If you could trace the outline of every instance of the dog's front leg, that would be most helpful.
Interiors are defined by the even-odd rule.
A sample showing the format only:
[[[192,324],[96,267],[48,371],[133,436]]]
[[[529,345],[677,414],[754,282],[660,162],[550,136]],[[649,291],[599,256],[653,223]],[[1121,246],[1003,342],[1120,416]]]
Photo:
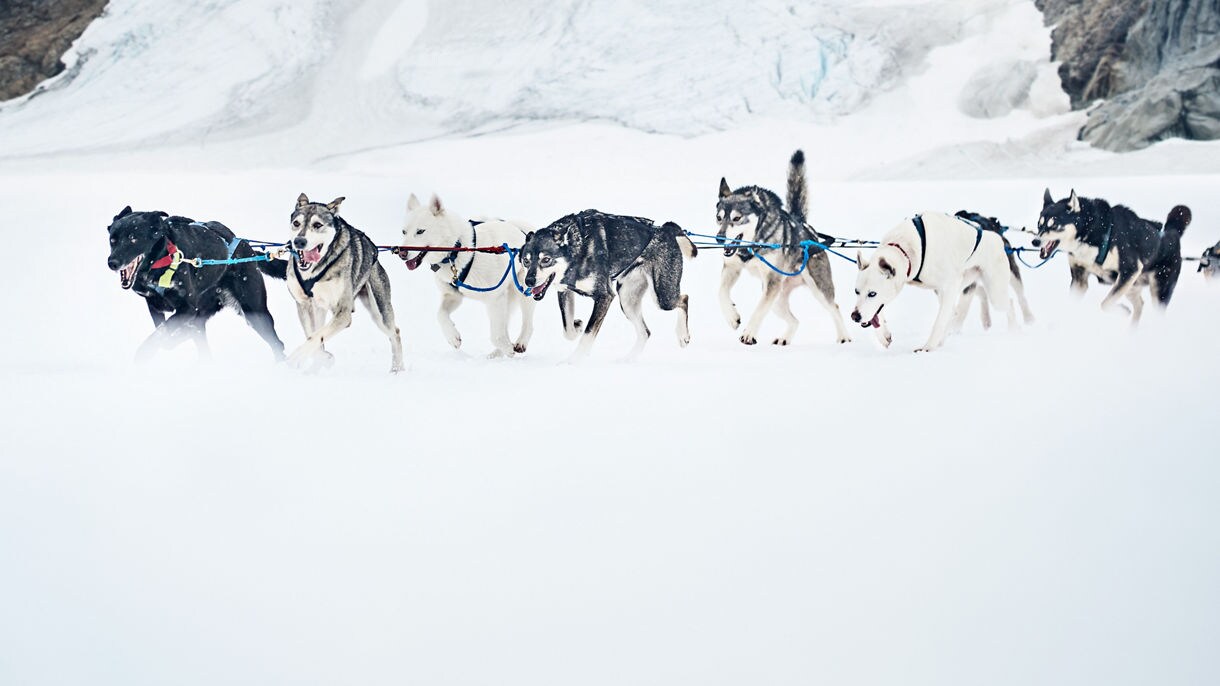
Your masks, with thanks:
[[[324,352],[324,346],[325,342],[342,330],[350,326],[352,319],[352,311],[350,307],[339,306],[332,311],[332,318],[296,349],[289,358],[289,362],[295,366],[300,366],[315,355]],[[350,299],[340,299],[339,302],[350,302]]]
[[[496,297],[487,303],[487,310],[489,318],[489,330],[491,334],[491,340],[495,349],[490,357],[511,356],[515,353],[513,345],[508,333],[508,326],[510,302],[507,298],[511,295],[506,291],[501,291]]]
[[[1087,292],[1088,286],[1088,272],[1086,267],[1072,262],[1069,267],[1071,281],[1070,288],[1071,293],[1078,298],[1083,296]]]
[[[137,350],[136,357],[137,362],[145,362],[158,350],[173,348],[183,340],[182,336],[188,329],[195,317],[194,312],[180,311],[172,314],[146,338]]]
[[[437,320],[448,343],[455,349],[460,349],[462,341],[458,330],[451,317],[452,314],[462,302],[463,296],[452,288],[445,285],[441,295],[441,300],[437,315]]]
[[[956,282],[944,286],[936,291],[939,302],[939,309],[929,338],[923,347],[916,350],[916,352],[929,352],[936,349],[942,345],[954,314],[956,304],[960,296],[961,288],[960,282]]]
[[[510,295],[518,304],[521,316],[520,331],[519,335],[514,345],[514,351],[517,353],[525,353],[534,331],[534,316],[537,302],[532,297],[517,297],[515,293]]]
[[[738,280],[742,271],[744,263],[740,259],[733,258],[723,264],[722,270],[719,299],[723,315],[731,328],[735,330],[740,326],[741,320],[740,315],[731,297],[731,291]]]
[[[575,318],[575,308],[574,295],[571,291],[563,290],[558,295],[558,299],[562,322],[564,327],[564,336],[569,340],[575,340],[580,333],[580,329],[582,325],[581,320]]]
[[[151,318],[154,323],[154,329],[161,326],[166,320],[165,314],[160,310],[155,307],[151,301],[146,299],[146,304]]]
[[[576,350],[568,361],[574,363],[584,359],[588,355],[614,299],[613,293],[606,293],[595,296],[593,308],[583,335]]]
[[[754,345],[757,341],[757,333],[763,321],[780,295],[783,289],[782,277],[770,274],[764,277],[764,289],[763,296],[739,340],[746,345]]]

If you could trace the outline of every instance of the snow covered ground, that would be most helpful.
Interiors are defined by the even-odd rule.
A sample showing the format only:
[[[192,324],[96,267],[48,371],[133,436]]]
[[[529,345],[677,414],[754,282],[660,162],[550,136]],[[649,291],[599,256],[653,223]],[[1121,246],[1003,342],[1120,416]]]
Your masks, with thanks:
[[[971,30],[927,56],[930,67],[867,97],[852,114],[812,122],[781,107],[753,118],[691,109],[696,135],[651,134],[605,122],[498,123],[467,137],[449,125],[456,98],[396,119],[343,118],[310,105],[250,115],[280,93],[317,105],[334,60],[274,53],[275,30],[252,19],[268,7],[306,44],[325,34],[326,17],[343,16],[349,33],[375,19],[409,35],[426,12],[422,41],[456,15],[402,3],[215,3],[184,11],[182,22],[226,22],[264,40],[275,75],[241,107],[183,113],[187,93],[72,84],[0,113],[0,199],[10,257],[0,284],[9,293],[0,377],[0,684],[1032,684],[1206,684],[1220,675],[1220,529],[1216,503],[1220,474],[1210,436],[1216,408],[1220,289],[1187,270],[1170,311],[1132,332],[1120,318],[1097,312],[1101,289],[1073,302],[1062,259],[1025,275],[1036,324],[983,332],[975,318],[938,353],[914,356],[934,316],[932,295],[908,290],[892,308],[893,348],[881,351],[863,331],[842,347],[809,295],[793,299],[803,325],[792,347],[742,346],[721,319],[715,300],[720,257],[706,252],[687,265],[693,344],[677,348],[671,316],[646,309],[654,336],[638,361],[620,362],[634,334],[614,310],[587,364],[569,367],[553,298],[542,304],[530,353],[516,360],[487,360],[486,320],[475,302],[457,312],[464,350],[450,351],[436,326],[433,279],[386,260],[410,369],[390,377],[388,345],[363,312],[331,345],[337,365],[315,376],[280,367],[238,316],[224,312],[210,326],[214,361],[202,365],[189,345],[137,367],[130,357],[151,328],[144,307],[106,268],[105,225],[124,204],[223,221],[246,237],[283,237],[295,196],[347,197],[342,214],[382,244],[396,241],[408,193],[438,192],[454,210],[547,222],[586,206],[676,221],[689,230],[711,229],[718,178],[782,189],[787,156],[799,145],[810,155],[812,219],[833,234],[873,239],[913,211],[976,208],[1017,226],[1035,221],[1043,187],[1121,200],[1149,218],[1185,202],[1196,216],[1183,241],[1191,256],[1220,239],[1215,146],[1170,144],[1120,158],[1071,143],[1072,118],[1031,104],[994,120],[961,115],[957,95],[970,78]],[[359,50],[336,38],[343,68],[370,79],[404,79],[431,51],[400,52],[379,33]],[[290,348],[303,340],[286,288],[270,281],[272,314]],[[1035,40],[1017,3],[986,5],[1012,15],[1013,60]],[[854,266],[834,261],[839,305],[849,311]],[[259,82],[259,58],[235,55],[240,83]],[[131,35],[131,14],[164,12],[157,2],[131,5],[115,35]],[[758,285],[743,277],[737,304],[750,312]],[[558,60],[544,47],[513,60]],[[442,136],[407,145],[426,124]],[[535,7],[542,34],[556,17]],[[911,3],[866,3],[874,12]]]

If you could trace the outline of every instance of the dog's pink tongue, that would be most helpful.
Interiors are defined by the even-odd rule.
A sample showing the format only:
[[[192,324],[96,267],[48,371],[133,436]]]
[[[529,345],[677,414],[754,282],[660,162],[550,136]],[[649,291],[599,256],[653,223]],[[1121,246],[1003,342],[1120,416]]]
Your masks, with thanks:
[[[879,313],[874,315],[874,316],[870,321],[871,326],[875,328],[880,328],[881,325],[879,319]]]
[[[304,252],[303,257],[306,262],[313,263],[320,261],[320,246]]]

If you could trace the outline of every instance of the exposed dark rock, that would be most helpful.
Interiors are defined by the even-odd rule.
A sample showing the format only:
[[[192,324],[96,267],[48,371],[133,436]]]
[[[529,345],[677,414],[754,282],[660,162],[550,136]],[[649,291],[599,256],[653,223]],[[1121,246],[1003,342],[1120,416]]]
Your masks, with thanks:
[[[33,90],[38,83],[61,72],[64,68],[61,58],[90,23],[101,14],[108,0],[0,0],[0,101],[26,94]]]
[[[1049,24],[1054,24],[1052,56],[1062,62],[1059,75],[1075,109],[1087,108],[1100,100],[1105,101],[1092,111],[1079,137],[1099,147],[1120,151],[1142,148],[1154,142],[1174,137],[1205,140],[1220,138],[1220,0],[1034,0]]]

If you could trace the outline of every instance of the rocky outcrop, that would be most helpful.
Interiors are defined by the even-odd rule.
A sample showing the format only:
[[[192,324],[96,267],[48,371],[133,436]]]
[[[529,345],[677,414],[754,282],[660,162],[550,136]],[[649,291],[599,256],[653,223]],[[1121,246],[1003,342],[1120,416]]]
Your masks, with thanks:
[[[1076,110],[1104,101],[1091,111],[1079,137],[1101,148],[1119,151],[1138,149],[1157,141],[1175,137],[1202,140],[1220,139],[1220,0],[1034,0],[1053,29],[1052,55],[1061,62],[1060,78]]]
[[[0,102],[31,92],[39,82],[57,74],[65,68],[61,58],[90,23],[101,14],[108,0],[0,0]]]

